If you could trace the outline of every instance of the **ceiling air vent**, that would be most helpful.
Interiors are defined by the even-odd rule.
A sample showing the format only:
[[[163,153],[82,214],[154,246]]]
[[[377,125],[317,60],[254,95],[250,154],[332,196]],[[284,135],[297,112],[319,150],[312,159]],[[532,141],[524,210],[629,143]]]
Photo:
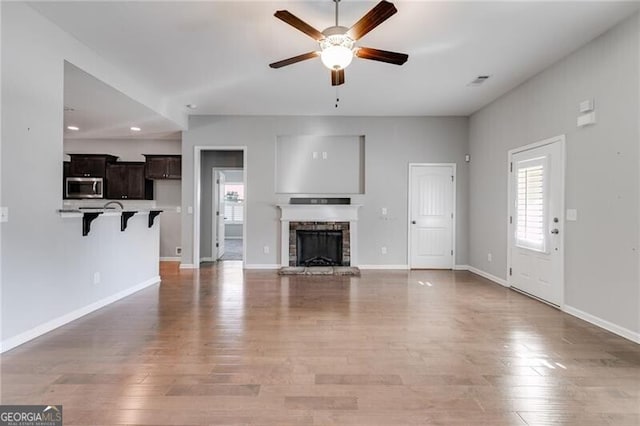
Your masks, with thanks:
[[[489,79],[491,77],[488,75],[481,75],[477,77],[466,86],[479,86],[481,85]]]

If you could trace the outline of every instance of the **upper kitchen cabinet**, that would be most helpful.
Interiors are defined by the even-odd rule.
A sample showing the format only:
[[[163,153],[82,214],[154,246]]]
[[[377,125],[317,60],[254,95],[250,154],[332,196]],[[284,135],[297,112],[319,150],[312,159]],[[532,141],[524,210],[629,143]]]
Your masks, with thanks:
[[[69,169],[69,176],[74,177],[99,177],[106,178],[106,164],[115,163],[118,157],[106,154],[68,154],[71,158]]]
[[[145,176],[148,179],[181,179],[181,155],[155,155],[157,154],[149,155],[145,154],[146,159]]]
[[[149,200],[153,199],[153,182],[145,178],[145,162],[117,162],[106,165],[106,199],[145,199]]]

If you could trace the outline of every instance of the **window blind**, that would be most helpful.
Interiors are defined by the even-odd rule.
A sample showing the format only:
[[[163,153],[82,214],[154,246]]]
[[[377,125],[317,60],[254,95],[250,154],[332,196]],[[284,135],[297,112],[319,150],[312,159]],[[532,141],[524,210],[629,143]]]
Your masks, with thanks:
[[[518,246],[538,251],[545,251],[546,247],[546,235],[545,228],[546,224],[545,215],[546,202],[545,185],[545,164],[541,158],[536,161],[527,161],[525,166],[517,167],[516,211],[516,243]]]

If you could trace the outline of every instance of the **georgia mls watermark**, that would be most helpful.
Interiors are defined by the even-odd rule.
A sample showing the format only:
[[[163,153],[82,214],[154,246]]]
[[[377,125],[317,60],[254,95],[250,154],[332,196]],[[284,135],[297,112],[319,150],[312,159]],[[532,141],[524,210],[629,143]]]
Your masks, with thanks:
[[[0,426],[63,426],[62,405],[0,405]]]

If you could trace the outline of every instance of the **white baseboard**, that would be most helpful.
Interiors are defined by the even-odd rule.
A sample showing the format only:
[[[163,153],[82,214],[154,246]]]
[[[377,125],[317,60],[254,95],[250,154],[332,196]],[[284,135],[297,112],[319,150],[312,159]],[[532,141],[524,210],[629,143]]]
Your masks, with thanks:
[[[640,333],[636,332],[615,324],[583,311],[565,304],[563,310],[567,313],[590,323],[636,343],[640,344]]]
[[[454,265],[453,270],[460,271],[466,271],[470,269],[469,265]]]
[[[196,266],[193,264],[189,264],[181,263],[179,267],[179,269],[196,269]]]
[[[162,261],[181,261],[181,257],[160,257],[159,260]]]
[[[362,270],[408,270],[409,266],[405,264],[403,265],[396,265],[390,264],[392,265],[356,265]]]
[[[510,286],[507,281],[503,279],[481,270],[472,266],[468,266],[468,270],[473,273],[483,277],[489,280],[499,284],[506,287],[510,287]]]
[[[252,269],[271,270],[275,270],[280,269],[281,266],[278,264],[244,264],[244,269]]]
[[[162,281],[159,275],[146,281],[124,290],[86,306],[54,319],[33,328],[16,336],[0,342],[0,354],[36,338],[86,315],[137,292]]]
[[[216,260],[211,257],[204,257],[200,259],[200,262],[212,262]]]

